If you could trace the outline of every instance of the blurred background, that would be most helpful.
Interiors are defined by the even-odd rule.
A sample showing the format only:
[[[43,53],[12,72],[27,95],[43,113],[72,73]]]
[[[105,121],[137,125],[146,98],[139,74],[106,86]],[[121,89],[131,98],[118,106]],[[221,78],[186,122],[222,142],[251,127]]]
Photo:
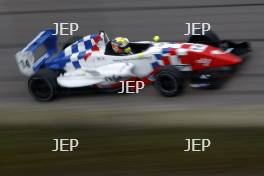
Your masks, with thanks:
[[[231,0],[227,1],[209,0],[76,0],[59,0],[55,1],[47,0],[0,0],[0,102],[0,173],[7,176],[18,175],[36,176],[43,175],[87,176],[106,175],[181,175],[186,176],[201,175],[240,175],[260,176],[264,174],[264,78],[264,35],[263,10],[264,4],[262,0]],[[56,22],[78,22],[80,29],[75,35],[85,35],[102,30],[106,31],[110,37],[121,36],[127,36],[131,41],[140,40],[152,40],[153,35],[159,35],[162,41],[186,41],[187,22],[203,22],[210,23],[213,29],[223,39],[230,39],[236,41],[247,41],[251,43],[253,51],[237,73],[227,83],[221,90],[196,90],[189,88],[184,95],[172,98],[160,97],[151,85],[137,95],[97,94],[88,94],[65,96],[48,103],[40,103],[33,100],[27,92],[27,79],[20,74],[16,65],[14,57],[15,53],[23,47],[43,29],[53,27]],[[78,138],[80,144],[77,150],[73,152],[50,152],[54,147],[53,138]],[[212,143],[211,147],[204,152],[183,152],[186,147],[185,138],[209,138]],[[62,36],[59,41],[62,45],[70,36]]]

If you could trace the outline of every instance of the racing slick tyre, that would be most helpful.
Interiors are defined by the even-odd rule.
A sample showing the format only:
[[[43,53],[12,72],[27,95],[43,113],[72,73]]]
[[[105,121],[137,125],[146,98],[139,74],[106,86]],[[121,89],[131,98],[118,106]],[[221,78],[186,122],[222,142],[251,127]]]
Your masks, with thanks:
[[[62,48],[63,50],[72,44],[81,39],[83,38],[80,36],[74,36],[72,37],[68,40],[66,42],[63,46]]]
[[[190,36],[189,40],[187,41],[190,43],[197,43],[210,45],[216,47],[220,47],[221,43],[221,41],[215,32],[211,31],[206,31],[203,35],[201,30],[197,30],[196,34],[201,34],[199,35],[194,35]]]
[[[185,80],[184,76],[178,69],[173,66],[165,66],[164,68],[163,66],[155,76],[155,80],[154,84],[156,89],[160,92],[160,94],[167,97],[171,97],[176,96],[182,93],[185,87]]]
[[[59,71],[55,71],[48,69],[41,69],[36,73],[31,76],[28,81],[28,90],[32,97],[39,101],[44,101],[42,102],[53,100],[51,99],[55,98],[58,92],[59,86],[57,83],[57,76],[59,75]]]

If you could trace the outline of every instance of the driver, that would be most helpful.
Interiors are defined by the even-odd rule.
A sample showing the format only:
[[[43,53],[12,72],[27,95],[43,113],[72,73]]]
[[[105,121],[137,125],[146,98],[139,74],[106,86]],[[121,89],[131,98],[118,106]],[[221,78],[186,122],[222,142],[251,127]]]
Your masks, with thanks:
[[[128,39],[124,37],[117,37],[111,41],[111,45],[114,52],[119,55],[130,55],[128,54],[132,55],[133,54],[131,50],[130,44]]]

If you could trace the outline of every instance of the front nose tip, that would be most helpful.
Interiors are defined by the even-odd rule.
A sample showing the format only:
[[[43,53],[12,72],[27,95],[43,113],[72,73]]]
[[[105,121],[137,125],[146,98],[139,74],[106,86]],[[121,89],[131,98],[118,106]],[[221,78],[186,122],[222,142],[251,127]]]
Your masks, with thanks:
[[[232,54],[228,54],[228,56],[224,57],[227,59],[225,59],[227,63],[231,65],[236,64],[242,63],[241,62],[241,58],[239,58],[239,57]]]

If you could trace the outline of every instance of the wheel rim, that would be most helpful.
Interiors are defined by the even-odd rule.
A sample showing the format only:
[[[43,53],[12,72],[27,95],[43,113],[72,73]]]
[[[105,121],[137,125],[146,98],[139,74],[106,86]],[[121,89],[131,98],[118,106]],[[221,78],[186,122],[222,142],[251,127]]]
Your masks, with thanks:
[[[51,98],[53,94],[53,90],[52,87],[47,80],[40,77],[35,77],[37,78],[32,78],[29,82],[29,89],[31,94],[36,98],[42,100],[47,100]]]
[[[176,79],[171,75],[163,74],[165,75],[160,75],[159,77],[160,89],[161,87],[162,91],[167,92],[173,92],[177,91],[178,87],[178,84]]]

